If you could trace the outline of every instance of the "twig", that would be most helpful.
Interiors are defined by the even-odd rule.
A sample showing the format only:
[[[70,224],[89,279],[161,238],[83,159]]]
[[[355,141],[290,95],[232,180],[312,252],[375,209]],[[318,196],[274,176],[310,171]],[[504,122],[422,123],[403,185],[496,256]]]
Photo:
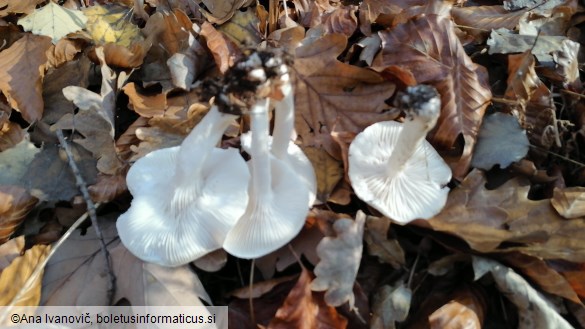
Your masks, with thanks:
[[[249,304],[251,319],[253,325],[257,325],[256,322],[254,307],[253,298],[253,283],[254,273],[255,263],[255,259],[253,259],[251,265],[251,269],[249,281]]]
[[[76,179],[76,184],[81,192],[87,206],[87,211],[100,243],[101,250],[104,255],[108,272],[109,281],[108,282],[108,290],[107,292],[109,304],[112,305],[116,287],[116,279],[112,267],[111,257],[108,250],[97,220],[96,209],[95,205],[92,200],[89,193],[86,182],[84,180],[75,161],[69,145],[65,139],[62,132],[59,128],[56,133],[61,147],[65,150],[68,159],[68,163]]]

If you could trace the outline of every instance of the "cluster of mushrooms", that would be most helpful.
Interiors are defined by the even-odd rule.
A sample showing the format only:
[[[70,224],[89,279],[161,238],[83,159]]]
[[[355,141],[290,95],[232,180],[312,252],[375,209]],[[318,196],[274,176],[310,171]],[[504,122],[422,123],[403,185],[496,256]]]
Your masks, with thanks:
[[[317,184],[312,164],[295,142],[293,91],[287,66],[280,56],[265,52],[255,52],[234,66],[226,76],[236,80],[225,84],[209,111],[179,146],[157,150],[148,154],[134,163],[127,175],[127,185],[134,198],[128,211],[118,218],[117,227],[122,243],[136,256],[144,261],[166,266],[179,266],[193,261],[221,247],[238,258],[252,259],[267,255],[291,241],[302,230],[308,211],[315,201]],[[435,124],[440,106],[438,94],[431,87],[417,86],[401,96],[402,102],[412,108],[405,123],[381,122],[370,126],[355,138],[349,149],[349,176],[357,196],[398,223],[406,223],[417,218],[429,218],[439,212],[445,204],[448,191],[445,185],[451,178],[450,170],[437,153],[424,139],[427,133]],[[242,147],[251,157],[247,164],[236,148],[221,149],[217,146],[227,128],[244,112],[250,115],[250,132],[241,136]],[[272,136],[269,130],[270,113],[269,98],[274,101],[274,126]],[[233,92],[234,85],[244,91]]]

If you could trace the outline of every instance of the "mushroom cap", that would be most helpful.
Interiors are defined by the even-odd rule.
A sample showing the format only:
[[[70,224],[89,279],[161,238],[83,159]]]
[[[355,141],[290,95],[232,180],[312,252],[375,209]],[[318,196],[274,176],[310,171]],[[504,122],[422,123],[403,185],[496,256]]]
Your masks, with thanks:
[[[309,207],[312,207],[316,199],[317,184],[315,172],[312,164],[300,147],[291,140],[288,145],[287,152],[287,159],[280,159],[290,166],[291,168],[302,181],[302,184],[309,190]],[[251,148],[252,133],[254,133],[250,131],[241,135],[240,139],[243,150],[250,154]],[[269,149],[272,145],[273,136],[269,136]]]
[[[403,128],[403,124],[392,121],[374,123],[356,136],[349,149],[349,176],[353,189],[359,198],[398,223],[405,224],[415,219],[428,219],[438,214],[445,205],[449,189],[445,185],[451,180],[451,170],[432,146],[425,139],[421,142],[415,151],[402,168],[397,168],[392,178],[387,173],[393,169],[385,167],[389,158],[396,146],[399,135]]]
[[[250,200],[244,214],[230,231],[225,240],[223,246],[227,252],[239,258],[250,259],[261,257],[278,249],[292,240],[301,230],[304,225],[308,211],[309,194],[299,177],[290,166],[271,155],[272,199],[268,202],[259,202],[252,190],[252,183],[250,189]],[[249,161],[249,165],[253,166],[254,159]]]
[[[118,218],[117,225],[118,233],[123,243],[134,255],[143,260],[165,266],[177,266],[185,264],[221,247],[228,232],[245,211],[248,200],[247,189],[250,175],[245,162],[236,149],[225,150],[213,148],[207,160],[203,164],[199,185],[192,181],[181,180],[174,175],[180,146],[153,151],[137,161],[131,168],[128,174],[128,186],[134,197],[130,209]],[[202,155],[193,153],[193,158]]]

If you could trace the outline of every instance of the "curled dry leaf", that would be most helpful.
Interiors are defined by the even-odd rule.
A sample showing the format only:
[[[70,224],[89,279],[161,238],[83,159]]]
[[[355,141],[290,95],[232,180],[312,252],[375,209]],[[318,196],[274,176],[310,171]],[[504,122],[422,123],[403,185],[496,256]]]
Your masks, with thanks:
[[[24,253],[24,255],[15,258],[10,265],[3,270],[0,275],[0,305],[6,306],[10,305],[21,306],[38,306],[41,298],[41,283],[43,275],[43,271],[33,278],[31,282],[27,285],[29,278],[33,277],[34,272],[38,266],[42,264],[44,260],[47,256],[50,250],[50,246],[40,245],[36,245]]]
[[[429,317],[429,324],[431,329],[456,329],[460,328],[473,329],[482,329],[487,311],[487,304],[482,294],[471,286],[467,286],[458,290],[453,293],[450,301],[432,313]]]
[[[519,23],[520,19],[526,12],[526,10],[512,11],[505,10],[500,4],[496,6],[487,6],[453,7],[451,11],[454,21],[468,32],[470,33],[477,34],[479,28],[481,33],[488,34],[492,29],[505,28],[511,30],[515,30]],[[471,29],[466,29],[467,27],[471,27]]]
[[[200,35],[205,38],[207,47],[208,47],[212,54],[216,64],[221,73],[225,73],[227,69],[234,65],[236,61],[242,58],[243,54],[239,48],[231,39],[221,32],[216,30],[213,26],[207,22],[202,23]]]
[[[569,188],[562,188],[564,189],[555,188],[553,197],[551,200],[551,204],[560,215],[566,218],[570,219],[577,218],[585,216],[585,187],[571,187]]]
[[[289,293],[283,304],[277,311],[267,329],[285,329],[289,328],[310,329],[318,328],[323,329],[344,329],[347,325],[347,320],[341,315],[337,313],[336,309],[326,304],[321,293],[316,293],[311,290],[311,274],[304,268],[296,284]]]
[[[0,17],[4,17],[10,14],[15,13],[29,13],[34,11],[37,4],[44,2],[44,0],[23,0],[19,1],[9,0],[0,0]]]
[[[405,264],[405,255],[404,251],[396,239],[389,239],[387,236],[391,223],[390,219],[383,217],[366,216],[366,230],[364,235],[364,239],[368,247],[368,252],[370,255],[378,257],[379,261],[389,264],[396,269],[397,269]]]
[[[522,184],[521,180],[515,178],[494,190],[485,189],[486,180],[483,174],[477,170],[473,170],[466,178],[459,187],[453,189],[442,212],[427,222],[435,230],[449,233],[458,236],[467,242],[472,249],[483,252],[504,251],[521,251],[529,255],[546,259],[563,259],[575,262],[585,262],[585,241],[581,238],[581,233],[585,228],[585,221],[581,219],[568,221],[559,215],[550,204],[550,200],[529,200],[527,196],[530,187]],[[514,242],[517,244],[504,247],[499,246],[504,242]]]
[[[49,64],[53,67],[58,67],[64,64],[69,61],[71,61],[84,49],[87,44],[87,41],[82,39],[61,39],[47,51],[48,60]],[[74,72],[78,74],[83,73],[89,70],[87,69],[83,70],[75,70]]]
[[[411,306],[412,292],[404,283],[400,283],[395,287],[391,287],[387,285],[383,286],[375,295],[373,301],[373,312],[370,329],[395,329],[396,326],[395,322],[403,322],[407,317]]]
[[[305,145],[323,145],[331,155],[336,153],[327,147],[332,143],[330,134],[334,126],[336,130],[358,133],[372,123],[390,118],[383,110],[386,106],[384,101],[394,93],[394,85],[383,81],[380,75],[370,70],[342,63],[335,58],[345,49],[347,42],[347,37],[337,34],[328,34],[308,44],[297,48],[294,66],[296,74],[294,80],[295,86],[296,128],[302,138]],[[316,141],[317,138],[324,138],[325,142]]]
[[[156,47],[161,47],[169,57],[185,49],[187,45],[187,41],[189,37],[193,25],[187,15],[182,11],[176,8],[174,11],[165,13],[161,12],[158,12],[154,14],[149,18],[143,31],[146,36],[151,36]]]
[[[153,95],[145,95],[139,92],[134,82],[129,82],[131,83],[126,84],[122,89],[129,99],[129,104],[131,109],[143,117],[150,118],[154,116],[160,116],[164,115],[164,112],[167,107],[167,99],[165,93],[161,93]]]
[[[550,328],[569,329],[573,328],[560,314],[552,302],[547,299],[530,285],[526,280],[509,268],[495,261],[480,257],[473,256],[473,266],[476,280],[482,277],[487,273],[491,273],[499,290],[513,303],[518,307],[519,318],[518,329],[546,329]]]
[[[24,250],[25,244],[25,238],[22,234],[21,236],[10,240],[0,245],[0,273],[7,267],[11,264],[13,260],[21,255],[21,251]]]
[[[331,193],[337,184],[344,176],[344,171],[341,163],[335,159],[327,152],[323,148],[309,147],[304,147],[303,151],[313,166],[317,181],[317,199],[322,202],[326,202],[328,200]]]
[[[27,174],[27,168],[39,151],[28,139],[23,139],[21,142],[7,150],[0,152],[0,185],[16,185],[23,186],[23,179]]]
[[[325,296],[325,300],[327,304],[336,307],[348,302],[350,310],[354,310],[355,298],[353,292],[353,288],[361,260],[363,247],[362,240],[366,215],[360,211],[356,216],[355,221],[347,218],[342,218],[335,221],[333,228],[337,236],[335,237],[324,237],[317,247],[317,253],[320,257],[320,261],[317,265],[314,270],[316,277],[311,284],[312,291],[326,291]]]
[[[6,242],[14,232],[19,225],[24,221],[25,217],[37,203],[38,199],[32,196],[23,188],[15,186],[6,186],[0,185],[0,244]]]
[[[20,143],[27,135],[26,131],[20,127],[17,123],[8,121],[0,125],[0,152],[7,150]]]
[[[356,13],[357,7],[351,5],[347,6],[343,5],[330,12],[324,14],[321,18],[322,23],[324,26],[327,34],[341,34],[347,36],[348,38],[352,36],[357,28],[358,24]]]
[[[123,193],[127,190],[125,175],[120,174],[118,175],[106,175],[101,173],[97,175],[97,179],[96,183],[88,187],[88,190],[93,201],[95,202],[106,203],[111,201]]]
[[[461,133],[464,138],[465,144],[461,158],[454,169],[454,177],[461,179],[467,173],[476,139],[477,134],[486,108],[491,98],[491,93],[488,82],[487,72],[485,68],[474,63],[465,52],[455,33],[455,27],[449,18],[436,15],[423,15],[412,19],[391,29],[379,33],[382,40],[382,50],[375,59],[374,66],[383,67],[390,65],[399,65],[404,66],[410,70],[419,84],[431,84],[440,92],[442,106],[441,115],[434,130],[429,134],[430,142],[437,147],[451,150]]]
[[[42,79],[44,75],[44,66],[47,60],[46,52],[51,45],[51,39],[44,36],[37,36],[30,34],[26,34],[8,48],[0,52],[0,89],[6,97],[10,105],[22,114],[23,118],[30,123],[39,120],[42,116],[44,103],[42,97]]]

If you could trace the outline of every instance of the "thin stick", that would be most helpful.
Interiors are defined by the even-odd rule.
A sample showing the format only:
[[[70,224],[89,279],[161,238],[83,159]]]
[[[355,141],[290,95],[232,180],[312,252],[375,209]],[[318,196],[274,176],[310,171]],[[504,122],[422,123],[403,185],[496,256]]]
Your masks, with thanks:
[[[87,206],[87,211],[88,213],[97,236],[100,242],[100,247],[106,261],[106,265],[108,272],[108,290],[107,292],[109,304],[112,305],[116,287],[116,278],[113,272],[111,258],[97,220],[96,209],[95,205],[92,200],[89,193],[86,182],[84,180],[75,161],[69,145],[65,139],[61,130],[60,129],[56,132],[60,145],[65,151],[67,155],[69,166],[75,176],[76,184],[81,192]]]

